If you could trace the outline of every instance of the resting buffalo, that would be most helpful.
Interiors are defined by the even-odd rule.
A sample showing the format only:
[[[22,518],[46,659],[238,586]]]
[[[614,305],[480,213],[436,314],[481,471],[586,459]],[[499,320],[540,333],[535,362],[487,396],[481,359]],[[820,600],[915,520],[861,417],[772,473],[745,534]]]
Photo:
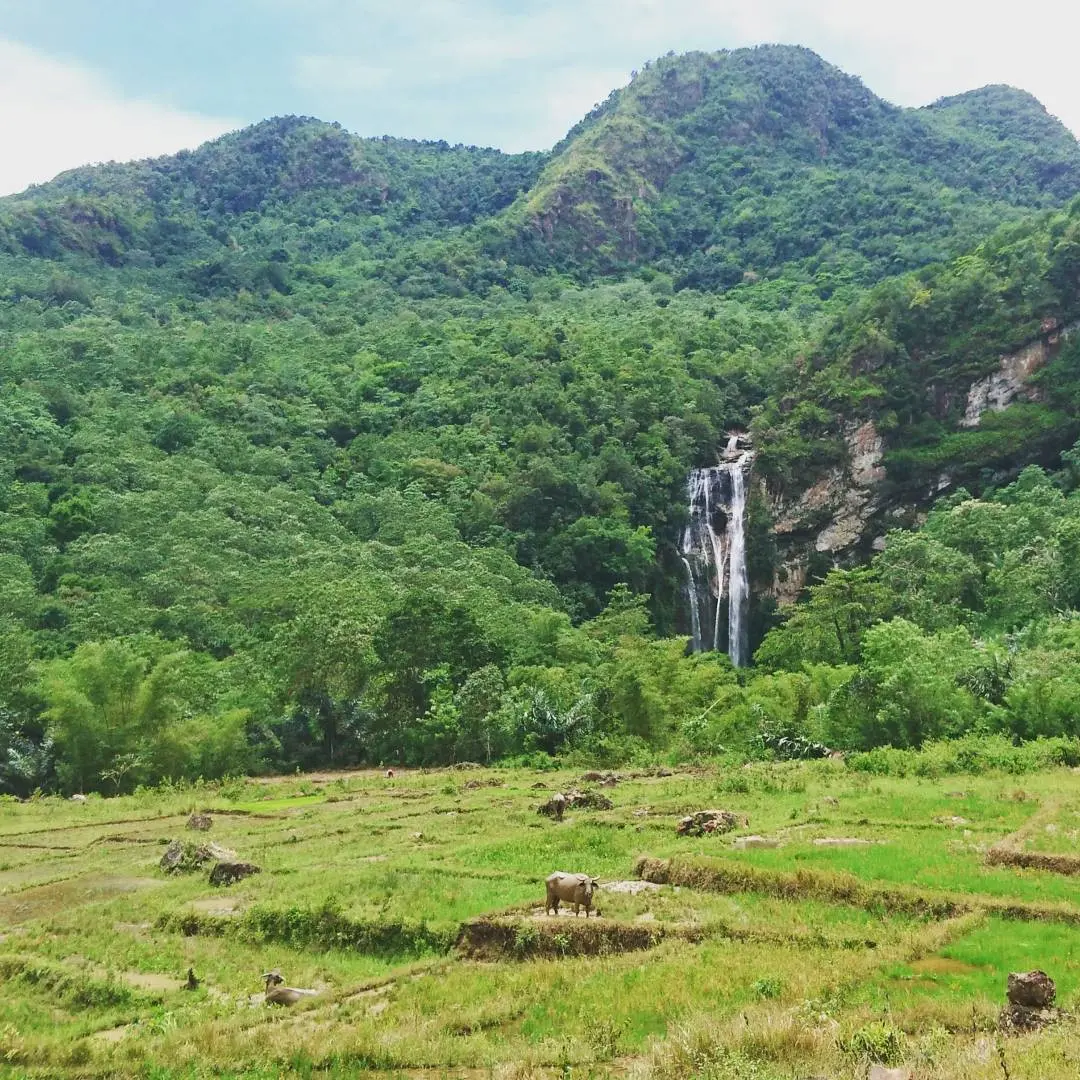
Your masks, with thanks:
[[[584,874],[573,874],[562,872],[555,872],[546,879],[546,899],[545,914],[552,909],[557,916],[560,902],[574,905],[574,913],[578,916],[580,907],[584,907],[587,919],[591,910],[594,890],[599,886],[599,880]]]

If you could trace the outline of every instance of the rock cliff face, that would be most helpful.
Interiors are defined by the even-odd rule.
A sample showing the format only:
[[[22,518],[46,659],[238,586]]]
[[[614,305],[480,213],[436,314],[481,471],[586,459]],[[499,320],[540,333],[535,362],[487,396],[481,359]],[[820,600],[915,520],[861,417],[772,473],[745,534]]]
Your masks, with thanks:
[[[772,511],[779,563],[770,593],[781,605],[795,602],[808,580],[811,562],[832,566],[848,560],[860,551],[882,550],[887,528],[920,524],[925,515],[923,506],[889,502],[885,494],[884,440],[872,420],[847,422],[842,432],[846,448],[845,461],[789,502],[769,491],[763,483],[759,490]],[[1002,356],[996,371],[968,387],[964,415],[959,421],[959,428],[976,429],[986,411],[1001,411],[1018,401],[1038,401],[1042,391],[1029,381],[1050,360],[1066,337],[1080,330],[1080,322],[1061,327],[1057,321],[1050,318],[1043,323],[1040,337],[1016,352]],[[953,485],[954,477],[944,471],[922,500],[926,506]]]
[[[764,491],[774,517],[774,531],[781,560],[771,591],[780,604],[793,603],[806,583],[811,553],[823,555],[833,563],[865,541],[871,520],[882,510],[879,488],[886,475],[882,461],[885,443],[871,419],[862,423],[851,422],[845,426],[846,462],[834,469],[789,504]]]
[[[1025,401],[1038,400],[1039,390],[1029,385],[1030,378],[1045,365],[1061,342],[1080,327],[1076,322],[1061,329],[1055,319],[1044,320],[1041,337],[1015,353],[1003,356],[997,371],[973,384],[968,391],[965,413],[959,425],[965,428],[977,427],[983,414],[988,411],[1001,411],[1017,400]]]

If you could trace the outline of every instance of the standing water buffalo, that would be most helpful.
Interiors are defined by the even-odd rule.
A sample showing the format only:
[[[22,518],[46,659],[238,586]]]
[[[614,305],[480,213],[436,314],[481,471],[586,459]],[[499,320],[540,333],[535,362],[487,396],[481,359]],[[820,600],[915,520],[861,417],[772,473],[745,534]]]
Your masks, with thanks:
[[[574,913],[578,916],[580,907],[584,907],[587,919],[591,910],[594,890],[598,887],[600,881],[585,874],[574,874],[562,872],[555,872],[546,879],[546,898],[545,915],[552,909],[557,916],[560,902],[574,905]]]

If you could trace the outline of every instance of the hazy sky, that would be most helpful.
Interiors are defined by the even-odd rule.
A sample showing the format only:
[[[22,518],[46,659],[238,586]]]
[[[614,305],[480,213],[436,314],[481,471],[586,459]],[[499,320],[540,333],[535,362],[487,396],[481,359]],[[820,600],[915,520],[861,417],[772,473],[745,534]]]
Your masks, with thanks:
[[[86,162],[141,157],[171,152],[267,116],[296,113],[337,121],[362,136],[387,134],[498,146],[507,150],[547,148],[610,90],[627,82],[632,69],[670,50],[715,50],[768,41],[808,45],[894,103],[916,105],[989,83],[1009,83],[1030,91],[1075,131],[1080,133],[1080,5],[1059,0],[810,0],[262,0],[0,0],[0,195]]]

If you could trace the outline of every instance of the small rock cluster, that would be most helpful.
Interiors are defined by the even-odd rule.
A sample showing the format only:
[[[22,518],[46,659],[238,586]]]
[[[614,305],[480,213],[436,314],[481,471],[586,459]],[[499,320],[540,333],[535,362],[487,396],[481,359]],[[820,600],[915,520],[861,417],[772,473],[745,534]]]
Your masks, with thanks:
[[[168,845],[159,863],[161,869],[166,873],[175,874],[195,872],[208,862],[232,859],[236,857],[234,852],[215,843],[197,844],[174,839]]]
[[[209,876],[209,884],[214,885],[227,885],[261,871],[259,867],[250,863],[238,861],[235,852],[213,842],[201,844],[173,839],[168,845],[159,863],[160,869],[169,874],[195,873],[210,863],[214,863]]]
[[[582,774],[581,781],[584,783],[598,783],[602,786],[608,787],[612,787],[622,780],[622,776],[614,772],[608,772],[590,771]]]
[[[609,810],[614,807],[612,800],[601,793],[594,791],[582,791],[573,789],[564,793],[558,793],[538,807],[538,813],[561,820],[562,812],[569,809],[584,809]]]
[[[710,809],[696,812],[681,819],[675,829],[679,836],[699,836],[729,832],[740,826],[748,826],[748,818],[726,810],[715,810]]]
[[[1062,1018],[1065,1013],[1055,1007],[1056,989],[1054,981],[1041,969],[1027,972],[1009,973],[1007,984],[1007,1003],[1000,1016],[1000,1027],[1006,1031],[1028,1031],[1046,1026]]]

